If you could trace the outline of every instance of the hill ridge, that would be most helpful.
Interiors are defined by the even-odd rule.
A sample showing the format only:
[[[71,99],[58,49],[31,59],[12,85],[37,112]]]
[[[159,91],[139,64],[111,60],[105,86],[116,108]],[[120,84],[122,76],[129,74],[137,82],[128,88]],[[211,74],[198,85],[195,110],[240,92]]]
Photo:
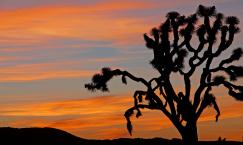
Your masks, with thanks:
[[[3,145],[162,145],[160,144],[167,145],[179,145],[183,142],[179,139],[170,139],[172,140],[161,138],[156,138],[148,139],[136,138],[132,139],[128,138],[108,139],[103,140],[93,139],[86,139],[78,137],[67,132],[59,129],[48,127],[41,128],[39,127],[22,128],[4,127],[0,127],[0,144]],[[241,145],[243,144],[241,142],[233,141],[220,142],[216,141],[201,141],[200,140],[199,145]]]

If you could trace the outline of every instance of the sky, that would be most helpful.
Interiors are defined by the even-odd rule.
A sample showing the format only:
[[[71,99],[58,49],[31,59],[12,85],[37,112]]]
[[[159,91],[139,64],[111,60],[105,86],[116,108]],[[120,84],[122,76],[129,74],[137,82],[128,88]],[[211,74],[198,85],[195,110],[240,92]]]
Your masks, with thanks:
[[[150,32],[151,28],[159,26],[169,11],[177,11],[184,15],[188,15],[195,12],[199,4],[210,6],[215,5],[218,11],[223,13],[227,16],[236,16],[243,21],[242,0],[220,0],[216,1],[208,0],[195,1],[189,0],[126,0],[122,1],[114,0],[44,0],[40,1],[26,0],[0,0],[0,7],[0,126],[25,127],[53,127],[65,130],[82,138],[99,139],[106,139],[126,137],[133,138],[139,137],[146,138],[159,137],[170,138],[181,137],[176,129],[161,112],[143,110],[144,114],[140,119],[133,118],[134,131],[133,136],[129,136],[126,127],[126,121],[123,115],[125,110],[133,105],[132,95],[135,90],[143,87],[129,80],[127,86],[122,84],[120,78],[114,79],[109,83],[110,93],[89,92],[84,88],[84,84],[89,82],[93,74],[98,72],[103,67],[119,68],[130,72],[138,76],[142,76],[148,79],[157,74],[148,63],[152,58],[152,52],[145,47],[142,34]],[[198,123],[199,140],[215,140],[220,136],[229,140],[241,140],[243,135],[243,102],[238,102],[228,96],[223,87],[214,89],[222,114],[216,124],[214,110],[211,108],[207,108]],[[238,33],[229,51],[223,54],[223,57],[229,56],[230,52],[235,48],[242,46],[243,42],[243,33]],[[183,83],[178,79],[174,79],[173,84],[178,89],[183,88]],[[237,64],[243,64],[242,58]],[[243,30],[243,24],[238,25]],[[198,78],[199,72],[194,78]],[[243,83],[242,79],[238,83]]]

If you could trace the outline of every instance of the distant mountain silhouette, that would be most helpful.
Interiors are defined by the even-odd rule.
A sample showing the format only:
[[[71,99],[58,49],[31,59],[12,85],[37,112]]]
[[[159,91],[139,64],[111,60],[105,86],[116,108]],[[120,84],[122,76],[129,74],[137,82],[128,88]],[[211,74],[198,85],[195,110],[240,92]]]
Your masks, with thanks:
[[[83,139],[82,139],[64,131],[58,129],[50,128],[17,128],[3,127],[5,128],[0,128],[0,144],[3,145],[77,145],[81,143],[82,143]]]
[[[20,128],[2,127],[4,128],[0,128],[0,145],[179,145],[183,142],[179,139],[174,139],[170,140],[161,138],[146,139],[142,139],[138,138],[134,139],[123,138],[111,140],[89,140],[80,138],[73,135],[67,132],[58,129],[52,128]],[[241,142],[229,141],[220,141],[222,142],[214,141],[201,141],[200,140],[199,145],[242,145],[242,143]]]

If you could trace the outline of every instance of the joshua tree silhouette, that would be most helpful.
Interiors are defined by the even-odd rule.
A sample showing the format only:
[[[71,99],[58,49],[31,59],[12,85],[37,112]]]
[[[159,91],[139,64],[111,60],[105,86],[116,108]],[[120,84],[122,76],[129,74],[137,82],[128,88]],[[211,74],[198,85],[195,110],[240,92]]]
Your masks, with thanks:
[[[235,34],[240,31],[237,25],[239,22],[238,18],[231,16],[224,18],[223,14],[216,12],[215,6],[207,7],[199,5],[197,12],[187,17],[181,15],[177,12],[169,12],[164,23],[158,28],[151,29],[151,37],[144,33],[144,38],[147,48],[153,51],[154,57],[151,64],[155,70],[159,72],[160,76],[152,78],[148,81],[143,78],[137,77],[128,72],[118,69],[112,70],[109,68],[103,68],[101,73],[94,75],[91,83],[85,84],[86,88],[91,91],[99,90],[104,91],[108,91],[107,82],[116,76],[121,76],[123,84],[127,84],[126,78],[144,84],[147,90],[137,90],[134,94],[134,106],[128,109],[124,115],[127,121],[127,128],[130,134],[132,134],[132,125],[130,118],[135,112],[138,119],[142,114],[141,109],[161,110],[170,120],[180,133],[185,144],[196,144],[198,140],[197,127],[197,122],[200,116],[207,106],[213,106],[216,112],[216,122],[221,114],[215,97],[212,93],[212,88],[218,86],[222,85],[228,90],[228,94],[238,100],[243,101],[243,87],[233,84],[238,78],[243,76],[243,67],[230,64],[240,59],[243,52],[242,48],[236,48],[228,58],[222,58],[218,65],[212,65],[213,60],[218,57],[232,44]],[[184,90],[177,93],[173,87],[170,77],[174,72],[184,78]],[[193,94],[192,91],[191,78],[197,68],[202,69],[199,83]],[[197,44],[191,40],[195,31],[196,33],[195,38],[198,38],[198,46],[191,46]],[[183,67],[187,63],[189,67]],[[218,38],[219,42],[215,43]],[[201,21],[197,20],[201,17]],[[151,83],[156,84],[155,86]]]

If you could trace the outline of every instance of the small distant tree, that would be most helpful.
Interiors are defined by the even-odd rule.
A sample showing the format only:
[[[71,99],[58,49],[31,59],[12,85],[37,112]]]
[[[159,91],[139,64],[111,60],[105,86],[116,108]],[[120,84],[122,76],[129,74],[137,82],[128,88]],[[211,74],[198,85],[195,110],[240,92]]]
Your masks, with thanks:
[[[150,37],[144,33],[144,38],[147,48],[153,50],[154,58],[150,63],[153,67],[160,75],[149,80],[135,76],[128,72],[117,69],[113,70],[109,68],[103,68],[101,73],[94,75],[91,83],[85,84],[85,88],[91,91],[99,90],[104,91],[108,91],[107,82],[116,76],[121,76],[122,82],[127,85],[126,79],[128,78],[136,82],[142,83],[146,88],[146,90],[136,90],[133,96],[134,100],[134,105],[126,111],[124,115],[127,121],[127,128],[130,134],[132,134],[132,125],[130,118],[134,113],[138,119],[142,114],[141,109],[159,110],[164,113],[178,130],[185,144],[189,145],[196,144],[198,140],[197,126],[197,122],[201,114],[208,106],[212,106],[216,112],[216,122],[221,114],[215,97],[212,93],[212,88],[222,85],[228,90],[228,94],[237,100],[243,101],[243,87],[232,83],[243,76],[243,67],[230,64],[240,59],[243,52],[241,48],[234,49],[231,55],[224,58],[216,65],[212,65],[213,60],[218,57],[232,44],[235,34],[240,31],[237,25],[239,22],[238,18],[231,16],[224,18],[223,14],[216,12],[215,6],[207,7],[199,5],[197,12],[187,17],[181,15],[177,12],[168,12],[165,22],[161,24],[159,28],[152,28]],[[175,91],[171,80],[171,74],[178,74],[184,79],[184,89],[178,92]],[[201,75],[196,76],[201,79],[198,85],[191,85],[191,79],[197,68],[201,69]],[[198,44],[192,42],[192,37],[196,37]],[[196,92],[192,94],[192,86]],[[201,21],[197,20],[201,17]],[[214,42],[218,39],[218,43]],[[187,67],[183,67],[187,63]]]

